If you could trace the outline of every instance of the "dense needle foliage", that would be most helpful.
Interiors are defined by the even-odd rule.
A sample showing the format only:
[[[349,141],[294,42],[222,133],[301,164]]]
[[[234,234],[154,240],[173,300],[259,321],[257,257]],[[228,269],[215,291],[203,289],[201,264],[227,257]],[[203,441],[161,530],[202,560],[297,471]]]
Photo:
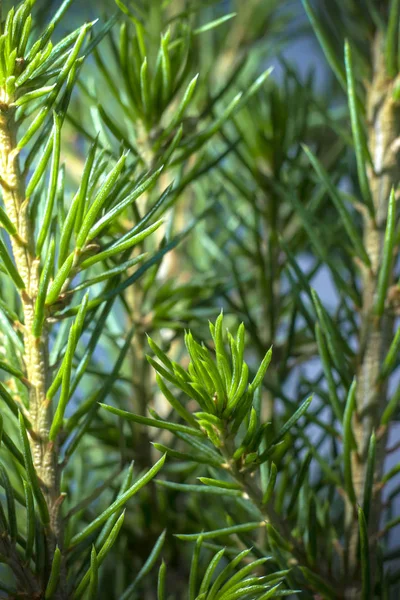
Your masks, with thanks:
[[[396,599],[400,592],[400,547],[395,540],[400,524],[399,446],[400,286],[399,280],[400,0],[118,0],[93,4],[97,19],[70,31],[70,15],[77,3],[27,0],[0,6],[0,597],[21,599],[263,600],[282,597],[305,599]],[[284,57],[303,35],[313,43],[328,76],[323,84]]]

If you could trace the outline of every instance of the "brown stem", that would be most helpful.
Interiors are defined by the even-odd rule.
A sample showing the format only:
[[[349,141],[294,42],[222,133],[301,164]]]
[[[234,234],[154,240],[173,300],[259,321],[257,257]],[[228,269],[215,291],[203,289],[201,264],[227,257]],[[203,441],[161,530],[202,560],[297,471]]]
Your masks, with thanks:
[[[353,426],[358,452],[353,454],[352,463],[353,482],[357,501],[362,507],[367,465],[368,446],[373,430],[378,428],[381,414],[387,400],[387,384],[378,377],[382,361],[388,350],[393,332],[393,317],[386,313],[380,318],[373,313],[377,290],[379,270],[381,263],[389,196],[392,186],[398,182],[399,166],[394,142],[400,135],[400,118],[399,108],[393,100],[393,81],[386,76],[382,36],[378,34],[375,39],[373,50],[373,76],[367,95],[368,140],[373,164],[368,173],[369,182],[375,214],[375,219],[365,212],[364,217],[364,244],[371,261],[371,267],[363,271],[363,292],[362,299],[360,347],[357,372],[357,414],[354,419]],[[358,526],[357,517],[353,506],[347,505],[348,538],[347,545],[348,574],[355,583],[348,592],[347,598],[359,598],[361,593],[358,578]],[[381,512],[381,497],[377,486],[369,521],[370,540],[376,539],[376,532],[379,527],[379,516]],[[378,446],[374,477],[376,482],[381,480],[386,439],[380,439]],[[376,544],[371,541],[371,566],[376,564]],[[372,567],[371,578],[373,584],[376,570]]]
[[[223,444],[220,450],[226,461],[227,467],[231,475],[241,487],[244,493],[253,504],[265,518],[265,522],[271,524],[285,542],[291,546],[291,550],[292,556],[299,566],[305,566],[322,578],[331,583],[333,588],[336,582],[331,582],[328,574],[315,565],[311,565],[309,561],[305,550],[301,541],[293,537],[289,524],[285,518],[278,514],[274,507],[274,500],[271,499],[265,503],[262,502],[262,493],[251,473],[241,471],[232,459],[234,451],[234,444],[229,436],[224,439]],[[338,598],[343,597],[338,593]],[[293,563],[287,566],[293,566]]]
[[[49,370],[48,357],[48,337],[45,325],[42,335],[38,338],[33,335],[32,328],[40,274],[40,259],[35,256],[34,231],[27,212],[29,199],[25,197],[25,185],[20,169],[16,138],[15,110],[6,103],[2,103],[0,113],[0,163],[3,198],[7,213],[17,230],[17,235],[11,236],[12,249],[18,271],[25,285],[25,289],[21,291],[21,299],[24,316],[24,360],[27,379],[29,383],[29,419],[32,425],[30,439],[33,462],[48,506],[50,517],[50,525],[47,532],[47,542],[50,561],[56,544],[61,545],[61,524],[59,507],[60,487],[60,475],[57,463],[57,444],[50,442],[48,437],[51,420],[51,412],[46,397]]]

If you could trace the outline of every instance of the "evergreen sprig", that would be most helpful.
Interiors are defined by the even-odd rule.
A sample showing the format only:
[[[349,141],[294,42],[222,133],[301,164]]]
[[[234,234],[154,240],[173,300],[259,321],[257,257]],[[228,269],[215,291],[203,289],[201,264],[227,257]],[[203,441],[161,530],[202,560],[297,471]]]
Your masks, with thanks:
[[[394,425],[399,418],[399,162],[399,0],[320,0],[225,2],[214,0],[104,0],[108,19],[93,2],[94,20],[71,29],[69,15],[81,4],[63,0],[52,15],[52,2],[25,0],[0,13],[0,597],[68,600],[72,598],[243,600],[275,598],[396,598],[400,588],[397,546],[399,471]],[[325,82],[288,61],[286,49],[303,35],[316,37],[324,55]]]

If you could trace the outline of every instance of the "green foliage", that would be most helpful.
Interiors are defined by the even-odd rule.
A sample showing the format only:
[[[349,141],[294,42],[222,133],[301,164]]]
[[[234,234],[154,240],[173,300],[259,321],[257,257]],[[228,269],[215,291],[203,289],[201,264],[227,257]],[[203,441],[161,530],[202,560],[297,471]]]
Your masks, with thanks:
[[[392,434],[399,415],[399,162],[399,1],[317,1],[117,0],[91,4],[97,19],[71,28],[74,6],[86,11],[86,4],[64,0],[52,15],[53,2],[26,0],[0,8],[0,517],[0,598],[262,600],[269,598],[392,598],[399,594],[397,531],[400,464]],[[285,49],[304,33],[320,45],[327,83],[287,62]]]

